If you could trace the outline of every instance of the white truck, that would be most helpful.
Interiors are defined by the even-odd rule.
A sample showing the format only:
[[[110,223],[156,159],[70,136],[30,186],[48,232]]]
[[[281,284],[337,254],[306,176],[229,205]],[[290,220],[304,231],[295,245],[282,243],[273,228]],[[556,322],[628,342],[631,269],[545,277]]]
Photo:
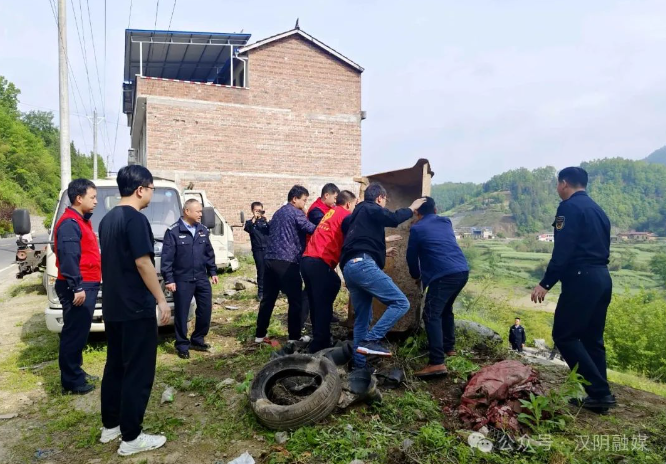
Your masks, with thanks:
[[[190,198],[196,198],[203,204],[204,210],[202,221],[211,231],[210,239],[215,252],[216,264],[220,271],[235,271],[240,266],[234,255],[234,242],[232,229],[219,212],[211,205],[203,191],[187,190],[180,192],[175,182],[156,178],[154,182],[155,189],[150,205],[142,211],[150,222],[155,239],[155,263],[159,279],[169,305],[173,313],[173,296],[166,288],[160,272],[160,260],[163,236],[168,227],[179,219],[181,215],[183,203]],[[47,329],[53,332],[61,333],[63,325],[62,307],[55,292],[55,284],[57,276],[56,259],[52,244],[46,249],[45,270],[43,277],[43,282],[48,298],[48,306],[45,311]],[[115,179],[98,179],[94,181],[97,187],[97,195],[98,203],[93,213],[92,219],[93,229],[97,232],[100,221],[121,199]],[[53,242],[54,226],[70,203],[65,190],[62,190],[49,231],[51,244]],[[104,332],[101,297],[103,286],[98,295],[90,332]],[[190,313],[193,314],[194,304],[190,305]],[[173,314],[169,323],[173,324]]]

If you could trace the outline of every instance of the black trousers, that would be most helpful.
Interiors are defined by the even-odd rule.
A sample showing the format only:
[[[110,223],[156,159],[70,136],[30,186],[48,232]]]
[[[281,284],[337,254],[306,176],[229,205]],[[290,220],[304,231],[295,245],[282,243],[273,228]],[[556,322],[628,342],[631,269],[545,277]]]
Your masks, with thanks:
[[[301,261],[301,271],[310,303],[310,314],[313,332],[313,338],[309,348],[311,353],[330,347],[331,332],[330,328],[333,311],[333,305],[341,286],[341,281],[335,270],[319,258],[305,257]]]
[[[261,248],[254,249],[253,247],[252,252],[255,263],[257,273],[257,277],[258,295],[260,298],[263,294],[264,286],[265,262],[265,249]]]
[[[289,306],[288,311],[288,331],[290,340],[298,340],[301,336],[302,282],[299,264],[278,260],[265,260],[266,266],[264,278],[264,293],[259,308],[257,320],[256,338],[266,337],[273,310],[280,290],[287,296]]]
[[[86,384],[85,372],[82,368],[82,352],[86,345],[91,326],[96,301],[100,285],[99,283],[86,282],[82,283],[86,296],[84,302],[81,306],[73,306],[74,292],[68,288],[66,281],[57,280],[55,285],[55,289],[63,309],[63,327],[60,339],[59,355],[58,360],[61,373],[61,383],[63,388],[69,390]]]
[[[107,338],[107,358],[101,386],[101,413],[103,426],[110,429],[120,425],[123,441],[132,441],[141,433],[143,420],[154,380],[158,339],[157,322],[155,318],[150,318],[119,322],[105,321],[105,327]]]
[[[512,349],[516,351],[521,352],[523,351],[522,345],[523,344],[519,343],[512,342]]]
[[[605,350],[603,336],[607,311],[612,296],[612,281],[607,267],[591,267],[571,270],[561,279],[562,291],[555,312],[552,336],[555,344],[565,361],[572,370],[578,364],[578,371],[591,385],[584,387],[590,397],[599,397],[609,395],[610,391],[607,378]]]
[[[446,352],[454,349],[455,343],[455,329],[453,309],[453,305],[457,297],[466,284],[468,279],[469,272],[460,272],[438,278],[429,283],[426,298],[423,315],[429,346],[429,364],[434,365],[439,365],[444,363]]]
[[[208,278],[187,282],[176,282],[176,290],[174,293],[174,323],[176,340],[175,346],[178,351],[188,351],[191,344],[200,345],[204,345],[204,337],[208,334],[210,327],[212,311],[212,288]],[[187,322],[190,304],[193,297],[195,298],[196,306],[195,317],[196,315],[195,327],[190,340],[188,337],[188,329]]]

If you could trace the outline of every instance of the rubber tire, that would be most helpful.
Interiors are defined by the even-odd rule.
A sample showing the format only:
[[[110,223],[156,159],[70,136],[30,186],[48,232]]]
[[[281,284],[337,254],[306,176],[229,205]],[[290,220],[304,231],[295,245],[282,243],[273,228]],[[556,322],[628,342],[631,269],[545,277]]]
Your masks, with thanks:
[[[255,377],[252,383],[250,391],[250,399],[251,407],[261,423],[268,428],[276,430],[292,430],[302,426],[316,423],[328,416],[337,406],[341,394],[342,384],[336,367],[328,358],[299,354],[295,354],[275,359],[266,364]],[[286,371],[292,372],[296,375],[303,373],[322,376],[322,384],[310,395],[294,405],[278,405],[269,400],[266,391]]]

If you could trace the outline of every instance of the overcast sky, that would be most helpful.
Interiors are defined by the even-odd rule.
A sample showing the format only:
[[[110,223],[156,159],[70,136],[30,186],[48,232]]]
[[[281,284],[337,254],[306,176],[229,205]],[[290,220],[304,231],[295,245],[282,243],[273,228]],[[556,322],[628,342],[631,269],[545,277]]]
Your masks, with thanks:
[[[419,158],[429,158],[436,173],[434,181],[485,181],[493,175],[512,168],[577,165],[582,161],[615,156],[637,159],[666,144],[666,1],[550,1],[519,0],[493,1],[267,1],[175,0],[147,0],[108,0],[105,41],[104,0],[68,0],[69,57],[81,96],[70,94],[72,137],[78,147],[92,149],[92,126],[85,117],[95,105],[106,118],[99,145],[102,156],[112,155],[114,170],[125,164],[130,133],[120,107],[123,75],[124,32],[125,28],[167,29],[172,13],[171,30],[252,33],[252,42],[292,28],[298,16],[301,28],[363,66],[363,108],[369,115],[363,123],[363,174],[369,174],[412,165]],[[0,73],[21,88],[21,110],[53,109],[57,118],[58,98],[57,35],[50,0],[0,0]],[[78,34],[84,39],[89,75],[85,67]],[[90,23],[98,62],[95,66]]]

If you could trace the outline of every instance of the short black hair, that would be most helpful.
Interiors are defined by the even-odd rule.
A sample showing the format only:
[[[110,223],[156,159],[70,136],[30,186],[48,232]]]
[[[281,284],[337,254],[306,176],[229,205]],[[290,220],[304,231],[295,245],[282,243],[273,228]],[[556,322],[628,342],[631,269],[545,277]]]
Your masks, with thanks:
[[[260,202],[256,201],[251,203],[251,211],[254,211],[254,209],[256,206],[260,206],[263,210],[263,204]]]
[[[558,175],[558,181],[561,182],[565,181],[571,186],[575,188],[586,188],[588,183],[588,173],[583,169],[579,167],[568,167],[561,170]]]
[[[80,179],[75,179],[69,183],[67,190],[67,194],[71,205],[74,205],[76,200],[77,196],[82,196],[83,198],[86,194],[88,189],[91,188],[96,189],[96,185],[91,181],[83,178],[78,178]]]
[[[304,195],[309,197],[309,191],[304,187],[300,185],[294,185],[290,190],[288,194],[287,202],[291,202],[292,198],[296,198],[300,199]]]
[[[153,177],[149,170],[143,166],[137,165],[131,165],[122,167],[118,172],[116,181],[119,188],[120,194],[123,197],[131,196],[139,187],[147,187],[153,183]]]
[[[322,189],[321,194],[322,199],[327,193],[330,194],[339,194],[340,192],[339,188],[334,184],[332,183],[327,183],[327,185],[326,183]]]
[[[377,182],[372,182],[367,188],[364,193],[364,201],[374,202],[377,198],[381,196],[386,197],[387,193],[385,189],[381,184]]]
[[[339,193],[336,200],[336,205],[338,206],[342,206],[352,201],[357,198],[353,192],[346,190],[344,190],[340,192]]]
[[[417,209],[417,210],[420,215],[424,216],[430,214],[434,214],[436,209],[436,205],[435,201],[432,197],[426,196],[424,197],[426,202]]]
[[[521,320],[521,318],[519,317],[514,318],[517,320]]]

